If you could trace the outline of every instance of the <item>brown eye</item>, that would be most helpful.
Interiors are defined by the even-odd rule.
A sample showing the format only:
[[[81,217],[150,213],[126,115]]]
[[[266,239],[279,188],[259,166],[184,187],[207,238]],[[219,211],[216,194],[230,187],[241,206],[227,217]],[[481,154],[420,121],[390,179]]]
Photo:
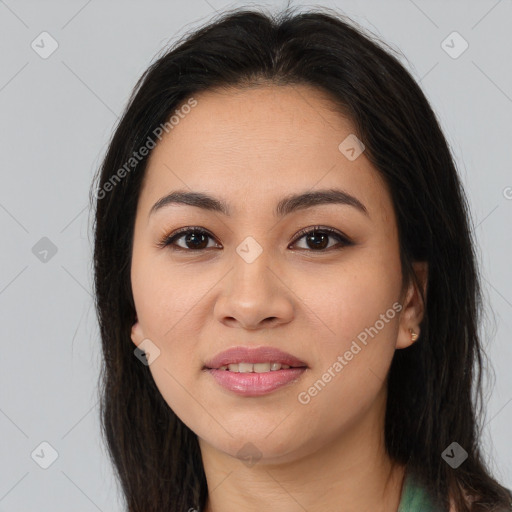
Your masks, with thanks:
[[[201,249],[205,249],[208,245],[208,236],[206,233],[196,232],[190,232],[186,234],[181,236],[177,240],[183,238],[184,243],[186,247],[194,250]]]
[[[353,245],[353,243],[345,236],[336,230],[329,228],[318,226],[311,228],[307,228],[299,232],[299,236],[294,243],[303,238],[304,238],[307,245],[306,250],[309,249],[315,252],[321,252],[334,247],[333,245],[329,246],[329,238],[337,239],[338,245],[345,246]]]
[[[172,246],[173,249],[195,251],[203,250],[208,248],[208,238],[213,238],[209,233],[202,229],[198,228],[185,228],[164,238],[158,245],[161,247],[165,247]],[[182,240],[181,245],[176,243],[178,240]]]

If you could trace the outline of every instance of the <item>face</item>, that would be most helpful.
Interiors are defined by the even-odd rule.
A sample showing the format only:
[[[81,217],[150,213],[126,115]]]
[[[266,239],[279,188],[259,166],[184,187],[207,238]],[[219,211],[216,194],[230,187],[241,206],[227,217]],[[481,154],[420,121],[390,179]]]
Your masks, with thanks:
[[[396,221],[388,189],[354,140],[354,126],[339,114],[319,89],[302,86],[261,86],[251,89],[195,94],[196,104],[157,145],[150,157],[137,208],[132,259],[131,276],[137,319],[132,329],[132,342],[150,349],[150,371],[164,399],[182,421],[198,435],[201,445],[235,457],[248,442],[265,460],[289,460],[320,449],[371,416],[380,422],[386,396],[385,379],[395,350],[411,344],[410,326],[417,332],[422,312],[414,305],[415,289],[403,289]],[[239,355],[244,363],[259,362],[258,366],[242,365],[219,369],[235,361],[237,354],[212,362],[216,355],[232,347],[276,349],[293,356],[292,368],[270,369],[267,363],[285,363],[285,356],[268,352]],[[160,199],[176,191],[209,195],[227,210],[204,208],[214,202],[202,200],[199,205],[167,201],[152,209]],[[309,199],[282,201],[305,194],[313,194]]]

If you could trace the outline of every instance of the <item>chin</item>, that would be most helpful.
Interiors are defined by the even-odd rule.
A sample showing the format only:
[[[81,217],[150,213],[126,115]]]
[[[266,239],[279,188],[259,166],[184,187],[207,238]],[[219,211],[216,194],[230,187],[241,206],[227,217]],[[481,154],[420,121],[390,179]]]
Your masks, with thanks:
[[[284,463],[299,458],[299,454],[303,456],[307,442],[301,443],[297,435],[290,436],[290,429],[285,429],[279,433],[275,432],[271,433],[275,427],[275,423],[272,427],[266,428],[262,428],[261,431],[255,429],[249,434],[246,429],[242,429],[240,432],[229,430],[233,437],[223,431],[222,438],[213,438],[211,429],[206,436],[202,436],[198,433],[200,439],[215,449],[241,461],[248,466],[265,463]]]

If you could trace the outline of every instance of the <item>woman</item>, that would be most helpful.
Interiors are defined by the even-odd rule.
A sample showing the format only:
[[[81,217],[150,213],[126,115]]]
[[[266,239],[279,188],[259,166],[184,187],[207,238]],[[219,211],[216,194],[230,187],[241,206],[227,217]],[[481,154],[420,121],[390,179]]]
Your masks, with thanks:
[[[122,485],[128,511],[187,511],[228,512],[232,510],[441,511],[510,510],[511,493],[492,478],[481,455],[478,416],[480,402],[472,401],[472,386],[480,393],[483,354],[478,335],[480,292],[466,199],[445,139],[423,92],[394,56],[347,19],[326,10],[297,14],[287,10],[274,17],[253,10],[227,12],[180,42],[150,66],[138,82],[104,159],[94,193],[96,205],[94,262],[97,308],[103,346],[102,415],[104,434]]]

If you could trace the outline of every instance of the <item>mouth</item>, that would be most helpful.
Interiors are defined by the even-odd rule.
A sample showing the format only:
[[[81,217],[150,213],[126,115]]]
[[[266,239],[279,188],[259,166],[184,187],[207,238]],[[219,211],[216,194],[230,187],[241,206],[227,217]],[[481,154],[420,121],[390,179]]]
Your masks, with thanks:
[[[307,368],[308,366],[305,362],[288,353],[270,346],[256,347],[239,346],[233,347],[218,354],[210,360],[205,363],[203,369],[227,371],[239,373],[263,373],[288,369],[293,368]]]
[[[204,367],[207,369],[214,369],[238,373],[263,373],[288,369],[293,368],[306,368],[306,365],[289,365],[284,363],[276,362],[255,363],[247,362],[242,362],[238,363],[231,363],[227,365],[223,365],[216,368],[212,368]]]
[[[308,368],[307,364],[292,355],[272,347],[265,347],[251,348],[242,346],[229,349],[219,354],[205,364],[203,370],[210,374],[216,383],[229,392],[246,397],[256,397],[268,394],[278,389],[297,382]]]

